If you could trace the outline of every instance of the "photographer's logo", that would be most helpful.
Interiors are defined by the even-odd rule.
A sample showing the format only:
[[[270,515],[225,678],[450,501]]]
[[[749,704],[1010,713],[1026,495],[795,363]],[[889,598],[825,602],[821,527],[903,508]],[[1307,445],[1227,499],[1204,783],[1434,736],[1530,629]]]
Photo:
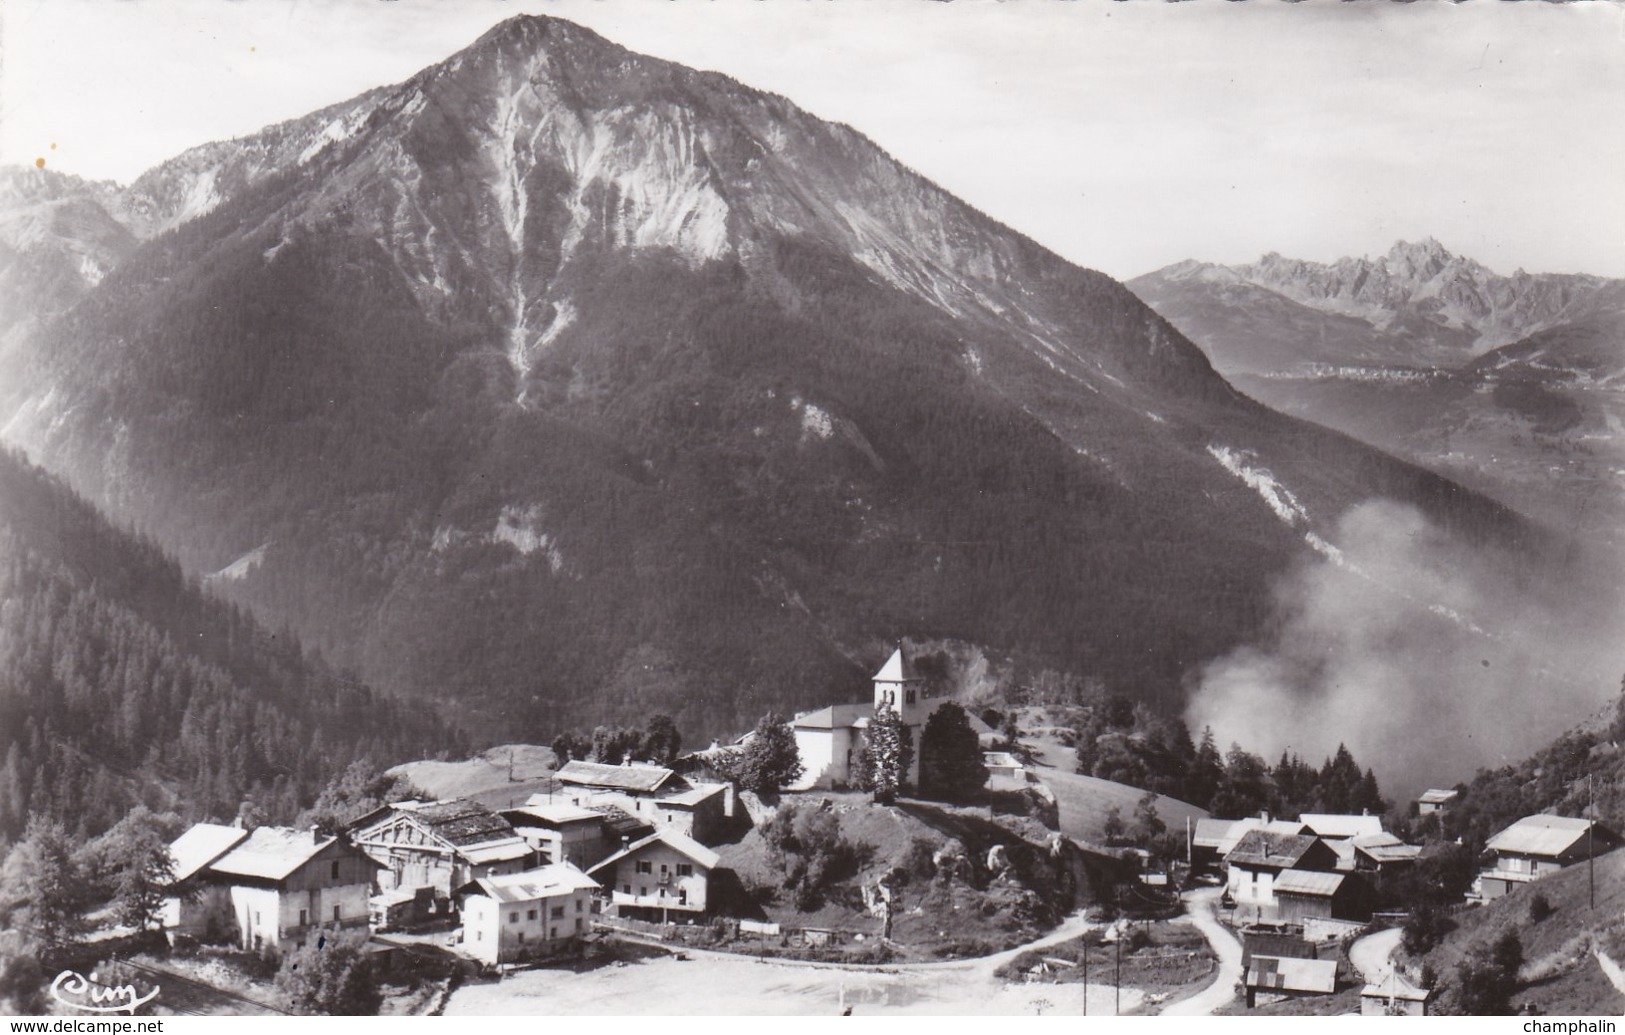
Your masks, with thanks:
[[[88,978],[72,970],[65,970],[54,979],[49,990],[51,996],[60,1004],[82,1010],[99,1013],[133,1012],[139,1007],[155,1000],[161,989],[155,985],[143,995],[133,984],[107,985],[98,982],[95,972]]]

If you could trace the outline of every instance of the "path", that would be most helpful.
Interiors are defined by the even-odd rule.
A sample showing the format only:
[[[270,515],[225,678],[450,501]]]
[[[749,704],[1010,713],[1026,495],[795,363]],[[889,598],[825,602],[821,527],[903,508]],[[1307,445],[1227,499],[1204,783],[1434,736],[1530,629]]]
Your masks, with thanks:
[[[1357,939],[1350,945],[1349,956],[1351,963],[1369,985],[1379,983],[1392,972],[1391,956],[1401,941],[1403,932],[1400,927],[1386,929]]]
[[[1169,1005],[1161,1011],[1162,1015],[1194,1016],[1211,1014],[1216,1009],[1236,999],[1235,987],[1242,979],[1242,947],[1235,937],[1216,918],[1214,908],[1222,892],[1222,888],[1206,888],[1188,895],[1185,902],[1186,912],[1194,925],[1207,939],[1218,958],[1218,968],[1213,980],[1209,985],[1193,996]]]

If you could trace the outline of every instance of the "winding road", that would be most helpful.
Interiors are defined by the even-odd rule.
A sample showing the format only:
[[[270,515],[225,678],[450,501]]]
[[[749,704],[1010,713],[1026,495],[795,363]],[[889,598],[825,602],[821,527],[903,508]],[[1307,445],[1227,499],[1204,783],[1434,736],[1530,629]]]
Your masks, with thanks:
[[[1200,933],[1204,935],[1218,958],[1218,969],[1211,983],[1193,996],[1168,1005],[1161,1011],[1162,1015],[1187,1016],[1207,1015],[1236,999],[1235,987],[1242,979],[1242,945],[1216,918],[1215,907],[1224,889],[1215,887],[1202,889],[1187,896],[1185,902],[1186,913]]]
[[[1378,984],[1393,971],[1391,956],[1401,941],[1403,930],[1395,926],[1357,939],[1349,947],[1350,962],[1368,984]]]

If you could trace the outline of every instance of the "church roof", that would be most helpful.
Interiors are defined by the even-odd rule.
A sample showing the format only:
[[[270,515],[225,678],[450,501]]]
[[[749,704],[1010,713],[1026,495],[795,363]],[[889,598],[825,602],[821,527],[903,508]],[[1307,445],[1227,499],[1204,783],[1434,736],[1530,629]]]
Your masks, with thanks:
[[[914,681],[920,678],[915,672],[913,667],[904,656],[902,649],[898,647],[893,652],[878,672],[872,679],[877,682],[901,682]]]
[[[830,729],[854,727],[864,723],[874,715],[874,705],[865,702],[861,703],[834,705],[796,717],[791,724],[795,727],[805,729]]]

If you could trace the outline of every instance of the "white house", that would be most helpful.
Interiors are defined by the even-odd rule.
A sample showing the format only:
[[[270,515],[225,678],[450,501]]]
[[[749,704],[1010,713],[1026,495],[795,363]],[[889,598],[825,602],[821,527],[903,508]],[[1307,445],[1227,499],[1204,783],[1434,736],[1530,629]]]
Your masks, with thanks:
[[[584,936],[590,929],[592,916],[598,912],[597,883],[575,866],[566,862],[517,873],[478,878],[458,890],[463,934],[462,949],[469,955],[492,965],[553,954]]]
[[[440,901],[449,901],[452,892],[472,879],[518,872],[533,867],[537,856],[531,845],[517,834],[509,822],[481,804],[464,798],[441,801],[406,801],[387,804],[353,822],[347,830],[352,841],[383,868],[377,881],[382,892],[409,892],[429,887]]]
[[[707,910],[710,875],[721,860],[717,853],[675,830],[661,829],[600,862],[588,873],[604,883],[619,916],[667,921],[675,913],[680,916],[698,916]]]

